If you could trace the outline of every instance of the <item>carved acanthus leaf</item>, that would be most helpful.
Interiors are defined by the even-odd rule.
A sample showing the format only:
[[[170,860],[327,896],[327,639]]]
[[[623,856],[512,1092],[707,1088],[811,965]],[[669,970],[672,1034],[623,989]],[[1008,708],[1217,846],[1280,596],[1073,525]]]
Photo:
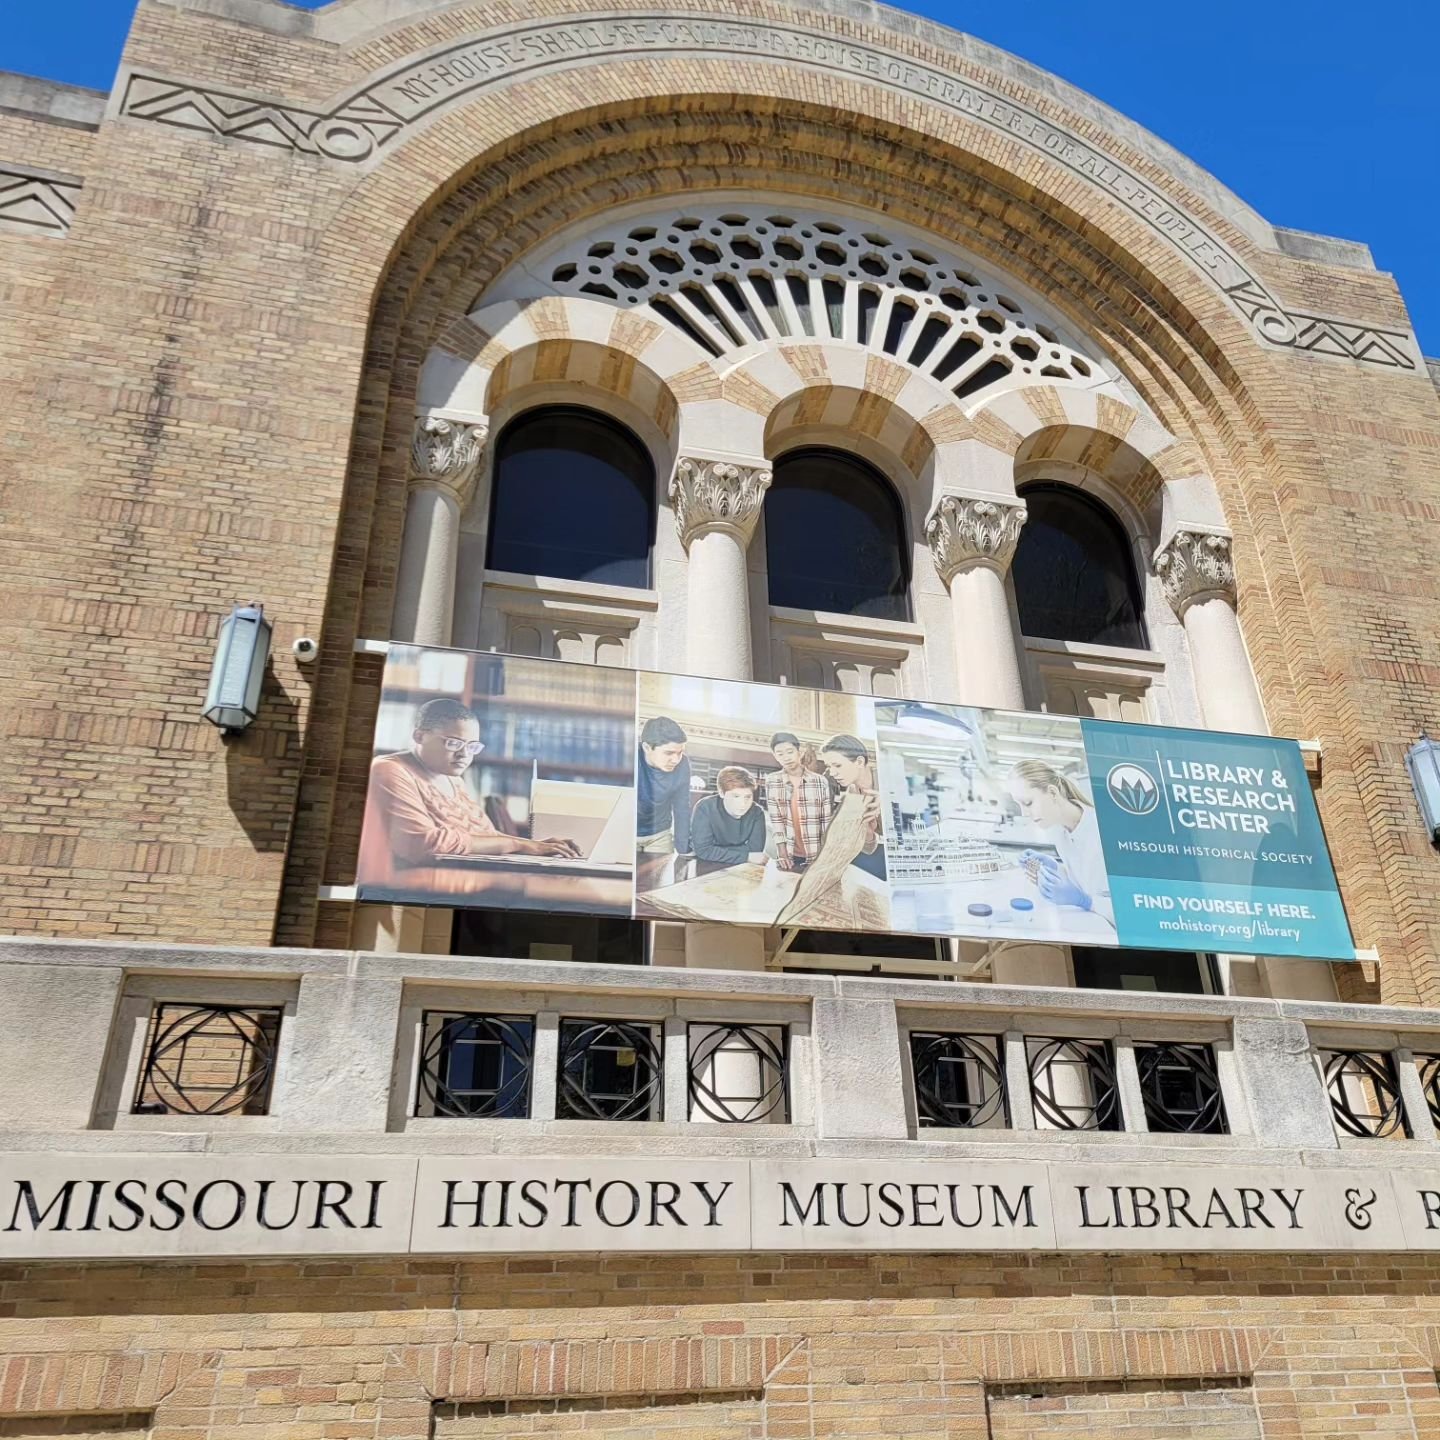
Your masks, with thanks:
[[[925,522],[925,534],[938,571],[947,586],[955,574],[976,564],[984,564],[1004,572],[1010,565],[1026,516],[1025,502],[1015,498],[970,496],[948,492],[941,496]]]
[[[1231,537],[1220,532],[1180,529],[1154,556],[1154,566],[1167,599],[1179,618],[1194,601],[1219,596],[1234,604],[1236,600],[1236,582],[1232,556]]]
[[[488,432],[488,425],[450,420],[435,416],[417,417],[412,441],[409,482],[412,486],[428,485],[450,490],[462,505],[469,499]]]
[[[772,478],[772,471],[765,464],[744,464],[682,456],[677,462],[669,487],[669,497],[675,516],[678,534],[687,550],[697,536],[712,530],[727,530],[747,544],[753,532]]]

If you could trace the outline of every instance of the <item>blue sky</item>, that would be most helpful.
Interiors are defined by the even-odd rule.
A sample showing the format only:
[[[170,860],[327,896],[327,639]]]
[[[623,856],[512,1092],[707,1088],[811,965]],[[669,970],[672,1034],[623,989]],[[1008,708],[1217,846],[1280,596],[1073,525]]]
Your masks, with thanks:
[[[1154,131],[1210,171],[1274,223],[1367,242],[1380,268],[1395,273],[1426,354],[1440,356],[1440,274],[1435,237],[1440,228],[1440,120],[1435,74],[1440,55],[1440,4],[1435,0],[1381,0],[1371,8],[1333,0],[1214,0],[1204,6],[1111,0],[1102,8],[1068,0],[1032,0],[988,6],[908,0],[906,7],[971,33],[1058,74]],[[125,0],[8,0],[0,27],[0,67],[108,90],[134,5]]]

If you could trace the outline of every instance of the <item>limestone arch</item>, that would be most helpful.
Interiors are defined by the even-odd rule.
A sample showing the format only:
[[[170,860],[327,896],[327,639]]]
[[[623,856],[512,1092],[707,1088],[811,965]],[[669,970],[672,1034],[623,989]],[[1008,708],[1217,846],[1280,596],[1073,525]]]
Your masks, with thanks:
[[[929,501],[929,481],[935,445],[920,416],[906,409],[882,389],[820,381],[801,386],[778,400],[765,418],[763,447],[766,457],[772,460],[793,449],[811,444],[852,451],[886,475],[903,501],[912,531],[917,530]]]
[[[1043,466],[1069,476],[1074,483],[1103,492],[1138,540],[1147,538],[1153,547],[1183,524],[1225,530],[1228,522],[1222,499],[1197,445],[1177,437],[1117,396],[1058,387],[1038,387],[996,397],[969,418],[991,447],[1008,456],[1017,486]]]
[[[558,296],[527,302],[507,302],[489,306],[451,322],[426,354],[415,397],[415,411],[486,424],[528,392],[550,385],[571,385],[596,391],[629,406],[669,441],[674,439],[679,401],[670,381],[697,362],[683,337],[669,337],[656,322],[628,315],[591,300]]]
[[[514,194],[519,178],[512,185],[479,185],[477,163],[455,172],[448,181],[436,188],[433,184],[433,169],[426,178],[430,181],[431,199],[419,214],[406,217],[415,234],[406,251],[418,251],[426,274],[418,276],[410,265],[400,266],[402,282],[398,287],[390,287],[389,305],[384,297],[374,317],[377,327],[375,338],[388,334],[393,360],[391,372],[401,378],[422,362],[422,349],[440,325],[451,323],[455,318],[453,303],[447,311],[447,301],[468,290],[472,295],[478,284],[472,266],[465,263],[465,255],[498,243],[497,236],[527,236],[526,226],[539,227],[534,212],[527,212],[529,218],[518,223],[512,212],[497,216],[495,205],[485,211],[481,196],[501,192],[502,202]],[[397,164],[416,162],[441,131],[464,129],[468,117],[473,119],[476,107],[474,101],[446,114],[432,127],[393,153],[374,175],[395,171]],[[403,452],[408,405],[392,389],[387,401],[379,402],[387,417],[380,451],[395,455]],[[869,182],[869,201],[883,195],[889,201],[898,183],[892,166],[857,176]],[[485,159],[503,163],[504,156],[514,156],[525,135],[507,134]],[[852,115],[837,116],[832,106],[823,112],[828,121],[828,133],[833,137],[839,128],[837,120],[845,120],[846,145],[853,150],[856,144],[850,125]],[[566,125],[574,126],[602,111],[596,108],[583,112],[557,111],[549,116],[550,124],[562,117]],[[1056,270],[1073,270],[1072,261],[1053,246],[1044,257]],[[1079,323],[1093,325],[1107,308],[1107,301],[1085,306]],[[383,603],[384,586],[367,584],[365,592],[375,605]],[[633,174],[633,155],[626,155],[625,164],[630,166],[629,182],[650,180],[651,169],[642,176]],[[653,96],[655,85],[653,77],[632,91],[632,97],[648,92]],[[552,199],[557,186],[555,174],[547,174],[544,188]],[[1091,278],[1092,282],[1104,271],[1113,270],[1113,261],[1104,259]],[[553,154],[543,161],[532,158],[530,173],[533,179],[535,166],[554,165]],[[613,201],[616,181],[613,177],[605,185],[605,200]],[[436,277],[446,265],[451,265],[450,279],[436,286]],[[585,201],[584,193],[563,187],[569,200]],[[366,469],[381,458],[373,448],[363,463]],[[692,110],[706,97],[691,96],[687,102]],[[365,627],[372,631],[383,625],[383,615]],[[626,123],[640,123],[647,112],[642,109],[639,120],[632,112]],[[846,166],[847,180],[858,168],[853,161]],[[884,121],[897,133],[904,133],[894,121]],[[1112,243],[1110,250],[1124,253],[1125,246]],[[795,151],[786,149],[785,160],[794,161]],[[779,102],[763,99],[756,103],[778,106]],[[633,152],[633,134],[624,148]],[[450,139],[463,143],[463,135],[452,135]],[[828,166],[835,157],[822,155]],[[508,91],[507,100],[516,96],[518,91]],[[1166,380],[1174,381],[1173,366]],[[391,499],[391,525],[395,524]],[[985,168],[977,159],[975,169]],[[1065,227],[1068,234],[1074,234],[1073,227]],[[587,151],[587,164],[594,158]],[[1007,199],[1015,204],[1013,192]],[[667,112],[673,107],[667,98]],[[507,106],[507,116],[515,109]],[[576,213],[573,203],[568,213]],[[367,218],[375,212],[367,208]],[[361,186],[374,180],[372,175]],[[542,107],[549,102],[537,100]],[[910,133],[912,143],[918,136]]]
[[[996,264],[1060,287],[1073,325],[1101,337],[1110,354],[1169,424],[1205,431],[1219,443],[1247,449],[1244,387],[1226,353],[1254,344],[1237,318],[1216,305],[1213,287],[1180,256],[1157,248],[1143,226],[1098,196],[1085,194],[1058,168],[972,122],[855,81],[838,81],[826,104],[785,94],[779,79],[766,90],[745,66],[708,58],[684,63],[664,58],[587,73],[586,94],[529,79],[506,88],[503,105],[483,95],[447,111],[362,177],[329,218],[320,250],[357,277],[355,311],[326,321],[366,329],[365,366],[354,360],[361,401],[351,451],[341,544],[368,557],[355,585],[339,587],[326,618],[327,636],[385,634],[404,469],[423,362],[436,337],[464,316],[484,277],[549,228],[615,202],[618,193],[654,193],[700,163],[725,167],[726,179],[769,184],[783,161],[799,192],[859,204],[891,203],[921,229],[940,223],[935,194],[973,193],[977,204],[960,239]],[[326,845],[294,846],[279,934],[314,939],[312,899]],[[989,417],[967,427],[943,410],[930,428],[949,427],[949,446],[971,445],[994,425]],[[897,145],[918,164],[932,161],[948,178],[938,190],[896,163]],[[1004,248],[1017,234],[1006,215],[1034,224],[1021,253]],[[305,823],[330,824],[334,795],[307,811]],[[759,149],[743,156],[724,132],[727,124]],[[563,154],[566,144],[584,151],[585,178]],[[603,143],[587,144],[587,129],[613,132]],[[326,743],[361,752],[352,735]],[[343,715],[349,702],[337,694],[329,708]],[[386,40],[403,50],[402,31]]]

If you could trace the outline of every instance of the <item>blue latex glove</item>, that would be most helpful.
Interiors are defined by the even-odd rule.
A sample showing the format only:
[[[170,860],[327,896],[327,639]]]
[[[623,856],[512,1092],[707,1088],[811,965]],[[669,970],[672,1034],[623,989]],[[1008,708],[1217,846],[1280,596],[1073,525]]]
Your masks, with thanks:
[[[1068,905],[1089,911],[1092,906],[1092,897],[1076,883],[1062,863],[1051,857],[1043,857],[1041,861],[1041,866],[1038,877],[1038,887],[1045,898],[1058,905]]]

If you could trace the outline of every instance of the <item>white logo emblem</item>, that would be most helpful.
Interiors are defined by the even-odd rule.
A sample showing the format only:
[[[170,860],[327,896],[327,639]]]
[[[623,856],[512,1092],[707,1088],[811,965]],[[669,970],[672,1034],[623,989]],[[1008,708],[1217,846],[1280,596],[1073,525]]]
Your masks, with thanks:
[[[1149,814],[1158,806],[1160,798],[1158,785],[1150,772],[1138,764],[1127,762],[1113,766],[1107,775],[1106,788],[1113,802],[1123,811],[1138,816]]]

